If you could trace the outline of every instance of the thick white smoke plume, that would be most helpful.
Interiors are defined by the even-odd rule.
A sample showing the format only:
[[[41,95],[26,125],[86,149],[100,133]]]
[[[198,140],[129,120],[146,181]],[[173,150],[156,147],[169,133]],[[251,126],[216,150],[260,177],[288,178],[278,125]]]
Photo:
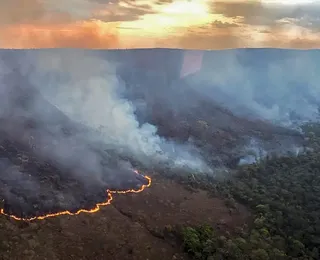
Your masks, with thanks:
[[[108,148],[115,150],[125,158],[130,157],[147,166],[160,165],[164,167],[190,168],[197,171],[207,172],[209,169],[192,142],[188,131],[191,129],[196,137],[195,142],[207,160],[215,156],[221,156],[221,150],[234,150],[235,146],[215,148],[219,143],[219,129],[227,142],[232,139],[228,134],[234,134],[235,144],[237,139],[255,132],[245,133],[254,126],[244,122],[248,118],[263,119],[291,127],[306,120],[317,120],[318,106],[320,102],[317,71],[320,58],[317,52],[294,52],[278,50],[239,50],[204,52],[201,68],[192,75],[179,78],[181,63],[178,58],[183,55],[183,51],[151,50],[120,52],[101,52],[74,50],[39,50],[14,54],[19,64],[19,71],[31,85],[37,88],[43,96],[73,120],[96,131],[89,137],[103,148],[104,143]],[[65,152],[68,147],[82,142],[83,136],[74,135],[63,145],[57,146],[57,155],[59,160],[82,161],[90,168],[100,160],[93,152],[86,155],[86,148],[79,150],[73,158],[68,157]],[[52,115],[43,109],[42,103],[34,99],[33,108],[35,115],[48,118],[48,122],[53,120]],[[180,119],[177,129],[172,138],[176,140],[187,140],[183,144],[164,138],[176,126],[174,118]],[[209,122],[210,128],[207,132],[200,130],[196,121],[201,119]],[[238,119],[220,109],[217,103],[227,108],[240,117]],[[7,73],[6,65],[1,67],[0,76]],[[186,117],[188,121],[185,128],[183,122]],[[159,115],[160,120],[151,121]],[[196,139],[203,135],[201,142]],[[265,151],[272,149],[262,146]],[[187,116],[179,118],[182,114]]]
[[[132,156],[143,164],[151,165],[155,163],[179,168],[184,167],[199,171],[210,171],[209,167],[204,163],[196,149],[189,145],[184,145],[175,143],[158,136],[156,127],[148,123],[140,125],[135,116],[135,108],[130,101],[122,97],[123,88],[117,79],[115,71],[116,65],[82,51],[47,53],[43,52],[27,55],[26,59],[30,62],[27,66],[32,66],[32,73],[28,68],[28,77],[33,85],[39,89],[43,96],[72,119],[94,129],[98,134],[94,138],[117,150],[122,154]]]

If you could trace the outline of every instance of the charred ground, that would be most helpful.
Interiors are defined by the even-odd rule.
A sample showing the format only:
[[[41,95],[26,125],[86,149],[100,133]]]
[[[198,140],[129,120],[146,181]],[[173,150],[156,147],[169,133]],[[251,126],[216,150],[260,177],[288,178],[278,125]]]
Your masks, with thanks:
[[[1,184],[0,195],[4,212],[9,215],[13,215],[19,218],[29,218],[67,211],[74,214],[81,209],[91,210],[95,208],[97,203],[107,202],[111,195],[106,190],[117,191],[138,190],[144,185],[148,185],[149,181],[141,175],[136,174],[133,170],[117,165],[121,159],[113,150],[103,150],[87,138],[90,134],[90,130],[74,122],[43,98],[39,92],[27,82],[18,70],[14,70],[6,76],[4,81],[7,85],[2,86],[3,95],[1,96],[2,104],[0,135],[0,157],[1,175],[0,180]],[[69,161],[75,158],[75,153],[84,156],[94,156],[104,173],[98,174],[96,166],[92,169],[85,168],[84,164],[89,162],[80,163]],[[35,101],[39,104],[49,118],[44,118],[43,114],[37,112],[31,107]],[[65,152],[63,161],[57,151]]]
[[[145,170],[152,177],[153,185],[140,194],[115,195],[114,203],[93,215],[64,216],[29,223],[13,221],[4,216],[0,216],[2,259],[140,259],[189,259],[182,249],[189,250],[191,257],[201,258],[208,256],[203,251],[208,242],[202,240],[191,250],[194,244],[186,244],[188,237],[181,235],[183,228],[187,226],[195,228],[191,235],[200,236],[196,227],[206,223],[218,231],[208,239],[219,244],[215,234],[226,244],[218,250],[215,244],[211,243],[209,248],[212,255],[218,252],[218,258],[234,259],[229,249],[235,249],[233,235],[251,235],[257,237],[257,232],[262,234],[252,255],[261,257],[261,247],[271,241],[268,236],[263,238],[264,230],[252,230],[252,213],[259,223],[261,212],[255,211],[256,202],[252,203],[250,195],[251,186],[258,197],[262,184],[256,181],[262,168],[267,166],[263,165],[242,171],[240,183],[234,178],[233,186],[228,182],[221,184],[214,178],[199,175],[195,172],[171,172],[170,168],[158,170],[156,166]],[[4,199],[4,207],[6,211],[22,216],[32,216],[43,213],[66,209],[75,211],[80,207],[91,208],[106,197],[105,189],[135,189],[146,183],[146,179],[137,177],[135,173],[122,170],[118,161],[129,161],[139,168],[139,164],[132,159],[119,154],[111,149],[106,151],[94,142],[87,142],[92,130],[74,122],[42,97],[17,70],[9,75],[6,83],[11,87],[11,95],[2,99],[1,130],[1,195]],[[246,156],[245,148],[252,138],[256,139],[264,150],[277,153],[285,153],[292,144],[302,147],[305,143],[304,136],[295,131],[276,126],[268,122],[236,115],[226,108],[194,91],[185,91],[184,87],[189,83],[178,76],[177,55],[169,51],[163,56],[160,50],[156,57],[161,60],[155,70],[162,71],[171,70],[165,76],[156,81],[153,74],[146,74],[145,69],[148,65],[148,59],[143,59],[141,67],[122,61],[122,67],[117,76],[126,84],[126,95],[137,107],[136,114],[140,122],[150,122],[157,126],[159,135],[181,142],[188,141],[196,145],[211,166],[220,166],[237,168],[240,158]],[[76,164],[71,167],[58,156],[49,156],[58,146],[76,154],[87,152],[94,153],[107,168],[101,179],[99,174],[92,180],[92,173]],[[52,119],[49,125],[48,120],[28,109],[28,104],[32,103],[33,96]],[[250,188],[238,191],[237,185],[250,179]],[[10,104],[15,104],[14,110],[4,106],[7,97],[11,99]],[[141,54],[141,50],[132,54],[131,60],[135,61]],[[266,195],[274,192],[272,185],[264,189]],[[247,208],[234,201],[240,196],[241,202],[249,204]],[[142,100],[146,109],[139,108],[138,102]],[[133,77],[133,71],[140,72],[141,77]],[[114,179],[114,170],[123,177]],[[266,259],[274,259],[269,251]],[[292,159],[289,166],[294,166],[296,161]],[[275,165],[283,165],[280,158]],[[289,168],[284,166],[279,172],[283,172]],[[154,86],[153,92],[145,86]],[[271,172],[275,166],[271,163],[269,168]],[[118,51],[110,56],[119,57]],[[310,247],[305,252],[309,253],[314,249]],[[182,102],[176,103],[177,98]],[[187,104],[188,108],[181,106]],[[35,192],[36,187],[41,187]],[[262,257],[267,255],[262,252]]]

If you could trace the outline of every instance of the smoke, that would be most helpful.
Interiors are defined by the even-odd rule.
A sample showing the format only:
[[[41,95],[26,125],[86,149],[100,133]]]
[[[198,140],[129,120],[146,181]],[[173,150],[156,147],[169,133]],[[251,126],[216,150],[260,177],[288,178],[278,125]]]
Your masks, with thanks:
[[[0,51],[0,58],[0,158],[6,158],[7,162],[0,161],[1,172],[0,181],[7,188],[2,190],[0,195],[5,201],[5,210],[10,214],[26,216],[32,216],[54,211],[75,210],[83,207],[92,208],[97,201],[104,201],[106,189],[113,190],[139,189],[147,180],[134,172],[134,167],[145,168],[188,170],[200,172],[212,172],[202,158],[198,150],[190,144],[177,143],[158,135],[156,126],[149,123],[139,123],[136,117],[134,104],[124,97],[125,89],[116,77],[116,64],[97,57],[95,52],[76,50],[53,50],[51,51]],[[13,169],[13,165],[19,165],[18,169]]]
[[[261,162],[263,160],[268,157],[293,156],[297,156],[303,153],[309,149],[301,146],[298,146],[293,143],[287,144],[286,146],[280,147],[269,147],[260,141],[254,138],[250,138],[247,144],[247,145],[244,146],[242,151],[242,155],[238,163],[238,165],[243,165],[257,163]]]
[[[293,127],[306,121],[314,121],[319,119],[318,110],[320,102],[319,75],[317,72],[319,65],[319,51],[298,51],[262,49],[252,50],[240,49],[238,50],[228,50],[220,52],[208,52],[204,53],[204,59],[202,68],[200,72],[189,79],[189,84],[193,89],[230,109],[234,113],[238,115],[254,118],[258,118],[271,121],[280,125]]]
[[[111,51],[107,52],[74,50],[43,50],[37,51],[11,52],[2,60],[1,73],[1,85],[22,85],[16,92],[32,94],[32,101],[27,104],[28,110],[16,108],[16,97],[10,92],[8,87],[2,87],[2,117],[9,117],[8,111],[19,117],[35,118],[39,119],[38,129],[29,131],[35,138],[30,141],[24,131],[19,131],[17,124],[1,126],[9,133],[32,145],[35,144],[39,154],[57,162],[67,169],[74,169],[71,174],[90,186],[86,180],[90,179],[96,183],[111,183],[120,188],[126,178],[120,173],[132,169],[132,165],[141,165],[147,168],[178,169],[184,168],[199,172],[213,172],[205,161],[210,162],[216,158],[220,165],[227,159],[229,150],[238,150],[245,144],[239,139],[251,140],[242,136],[262,130],[253,130],[253,124],[246,119],[263,119],[291,127],[297,121],[316,119],[319,100],[316,69],[318,61],[308,52],[283,52],[279,50],[238,50],[215,52],[204,52],[202,64],[194,74],[180,79],[181,57],[186,53],[181,51],[153,50],[153,57],[145,60],[143,69],[134,65],[134,61],[149,54],[132,51],[132,56],[125,56],[124,52]],[[261,143],[263,151],[268,152],[273,149],[281,150],[289,147],[293,139],[288,137],[283,148],[277,146],[273,148]],[[119,73],[125,64],[129,65],[128,75]],[[216,103],[231,110],[238,118],[220,108]],[[301,72],[302,68],[308,68],[307,73]],[[256,145],[248,142],[248,148]],[[268,126],[267,132],[275,130]],[[155,70],[150,69],[150,65],[155,65]],[[183,126],[183,120],[188,122]],[[170,131],[174,133],[171,139]],[[241,158],[245,158],[244,151]]]
[[[54,152],[60,161],[67,157],[67,162],[75,164],[80,161],[85,161],[85,170],[89,171],[97,162],[96,155],[88,156],[87,150],[77,151],[77,157],[64,156],[69,147],[76,147],[88,137],[92,143],[103,143],[108,149],[112,149],[121,156],[129,156],[143,165],[150,167],[154,165],[176,168],[188,168],[194,171],[211,171],[209,167],[205,164],[195,147],[190,144],[180,144],[157,135],[157,127],[149,123],[139,123],[136,117],[134,104],[124,97],[125,89],[116,77],[117,64],[105,60],[92,53],[79,50],[75,51],[65,51],[49,52],[30,52],[24,58],[21,68],[31,85],[35,86],[47,100],[74,121],[92,130],[90,136],[74,135],[57,148]],[[41,118],[48,118],[46,112],[42,110],[42,105],[34,102],[33,109],[37,113],[42,113]],[[52,121],[53,117],[46,119]]]

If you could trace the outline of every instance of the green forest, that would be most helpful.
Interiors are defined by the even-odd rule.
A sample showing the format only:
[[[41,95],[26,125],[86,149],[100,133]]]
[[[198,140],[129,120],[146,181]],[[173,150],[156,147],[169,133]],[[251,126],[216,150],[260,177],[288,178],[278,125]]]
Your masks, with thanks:
[[[307,125],[303,127],[308,145],[313,149],[298,156],[289,156],[278,158],[266,158],[258,163],[240,167],[231,178],[218,181],[207,176],[194,176],[188,180],[188,185],[204,188],[217,196],[221,196],[226,199],[226,203],[231,210],[236,210],[236,201],[246,206],[251,210],[253,217],[251,223],[242,227],[238,227],[236,231],[231,234],[227,232],[223,233],[204,223],[200,226],[192,227],[182,227],[178,233],[181,237],[184,250],[194,259],[209,260],[232,259],[272,260],[283,259],[320,259],[320,153],[319,144],[320,128],[316,125]]]

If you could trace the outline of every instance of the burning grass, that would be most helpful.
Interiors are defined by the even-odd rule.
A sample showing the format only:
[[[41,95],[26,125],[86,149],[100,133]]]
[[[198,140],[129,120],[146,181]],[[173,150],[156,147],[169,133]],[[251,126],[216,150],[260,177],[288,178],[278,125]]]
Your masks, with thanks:
[[[53,164],[48,162],[39,160],[16,143],[12,142],[8,140],[4,140],[0,146],[0,169],[2,174],[0,180],[1,184],[0,195],[2,202],[0,213],[16,220],[28,221],[37,220],[63,215],[77,215],[81,213],[95,213],[103,206],[109,205],[112,200],[112,194],[138,193],[151,185],[151,178],[132,170],[112,172],[109,172],[109,176],[102,176],[102,182],[88,180],[87,183],[80,181],[72,170],[60,169]]]

